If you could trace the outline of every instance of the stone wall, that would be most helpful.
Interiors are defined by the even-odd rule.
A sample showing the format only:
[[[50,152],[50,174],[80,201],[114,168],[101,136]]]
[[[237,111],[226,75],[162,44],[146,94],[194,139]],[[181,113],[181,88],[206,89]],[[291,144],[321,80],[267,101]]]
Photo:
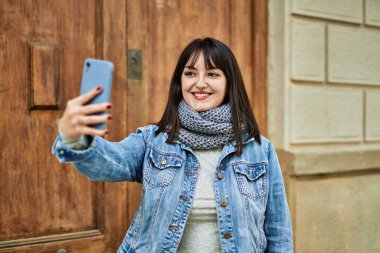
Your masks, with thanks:
[[[329,252],[380,252],[380,0],[269,0],[268,103],[268,129],[269,137],[276,146],[284,175],[292,218],[296,253]]]

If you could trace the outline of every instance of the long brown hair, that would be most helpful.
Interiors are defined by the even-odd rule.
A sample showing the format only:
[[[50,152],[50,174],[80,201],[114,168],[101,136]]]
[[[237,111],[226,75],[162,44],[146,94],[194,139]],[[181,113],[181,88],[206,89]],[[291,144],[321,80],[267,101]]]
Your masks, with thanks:
[[[254,138],[261,145],[260,133],[257,122],[252,111],[239,67],[237,62],[231,50],[223,43],[213,38],[206,37],[193,40],[190,44],[186,46],[179,58],[171,80],[167,105],[161,120],[157,124],[159,128],[156,133],[166,132],[168,135],[167,143],[174,143],[177,139],[179,128],[178,106],[183,97],[181,89],[181,77],[186,64],[193,66],[202,52],[206,65],[206,69],[213,68],[221,69],[225,75],[227,80],[227,92],[224,103],[229,103],[231,107],[233,126],[233,132],[235,137],[237,149],[237,155],[241,155],[243,148],[243,135],[246,133],[248,138]]]

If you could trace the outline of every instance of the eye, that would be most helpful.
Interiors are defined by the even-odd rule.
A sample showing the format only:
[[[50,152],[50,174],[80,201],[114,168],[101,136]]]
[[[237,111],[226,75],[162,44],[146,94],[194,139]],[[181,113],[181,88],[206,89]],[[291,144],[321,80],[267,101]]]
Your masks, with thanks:
[[[197,74],[195,72],[191,71],[185,71],[184,74],[185,76],[189,77],[193,77]]]
[[[208,76],[212,77],[216,78],[214,77],[218,77],[221,75],[219,73],[215,72],[210,72],[209,71]]]

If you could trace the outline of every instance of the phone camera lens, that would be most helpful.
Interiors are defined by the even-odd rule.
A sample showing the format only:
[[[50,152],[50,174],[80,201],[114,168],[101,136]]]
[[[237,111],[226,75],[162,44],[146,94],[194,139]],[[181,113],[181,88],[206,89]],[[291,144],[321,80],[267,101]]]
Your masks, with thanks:
[[[87,66],[89,68],[91,65],[88,61],[86,64],[86,68]]]

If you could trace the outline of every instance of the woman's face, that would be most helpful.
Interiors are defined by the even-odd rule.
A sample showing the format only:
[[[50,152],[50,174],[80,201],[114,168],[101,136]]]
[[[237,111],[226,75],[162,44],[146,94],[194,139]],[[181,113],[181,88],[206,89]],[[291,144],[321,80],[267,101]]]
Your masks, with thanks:
[[[187,63],[182,74],[181,79],[181,83],[182,93],[186,104],[195,110],[199,112],[206,111],[210,109],[215,108],[219,106],[223,103],[226,93],[227,87],[227,81],[225,75],[222,70],[215,68],[206,69],[206,68],[202,52],[198,58],[194,66],[192,67]]]

